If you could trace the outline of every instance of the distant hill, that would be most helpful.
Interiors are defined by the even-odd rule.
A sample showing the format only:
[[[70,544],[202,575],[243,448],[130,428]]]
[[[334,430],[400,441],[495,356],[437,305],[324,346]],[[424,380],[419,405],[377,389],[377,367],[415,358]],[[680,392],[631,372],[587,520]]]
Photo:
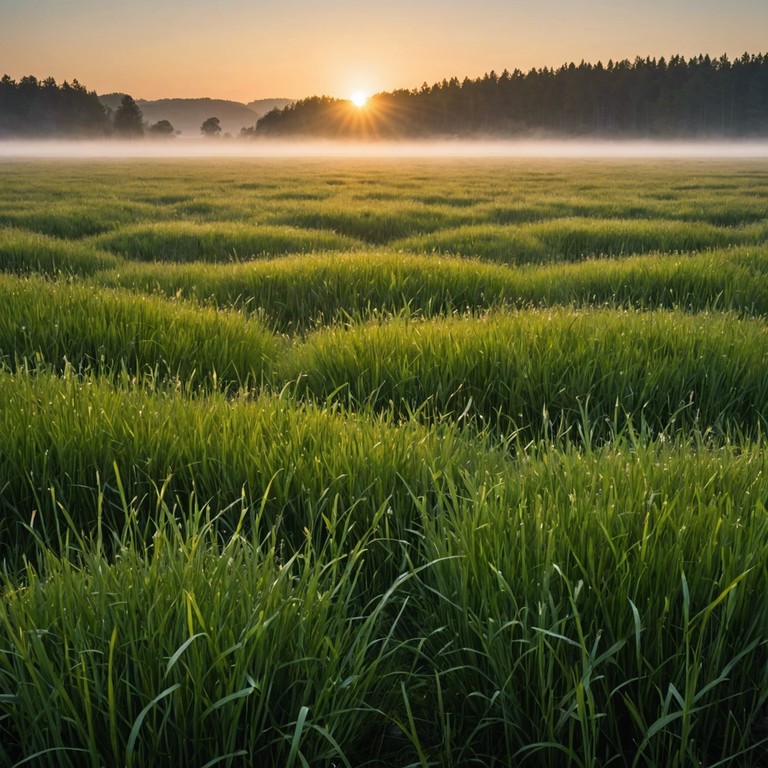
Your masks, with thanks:
[[[265,99],[257,100],[247,103],[246,106],[253,111],[260,117],[275,108],[281,109],[294,103],[297,100],[282,98],[275,98],[271,99]]]
[[[201,123],[209,117],[219,118],[223,133],[239,134],[241,128],[254,126],[258,119],[275,107],[281,108],[294,102],[290,99],[266,99],[253,101],[248,104],[228,100],[205,98],[185,99],[171,99],[149,100],[137,99],[136,102],[148,123],[154,123],[160,120],[168,120],[177,131],[181,131],[183,137],[199,137]],[[113,93],[98,96],[102,103],[114,110],[120,105],[124,93]]]

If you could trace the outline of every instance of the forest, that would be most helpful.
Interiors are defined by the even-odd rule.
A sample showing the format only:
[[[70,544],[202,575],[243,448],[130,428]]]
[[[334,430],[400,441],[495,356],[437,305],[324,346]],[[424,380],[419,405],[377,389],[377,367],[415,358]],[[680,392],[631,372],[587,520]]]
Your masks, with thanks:
[[[40,81],[33,75],[22,77],[18,83],[5,74],[0,81],[0,138],[23,137],[36,139],[57,138],[141,138],[147,135],[154,138],[173,138],[176,132],[170,121],[161,119],[151,124],[145,120],[142,111],[130,95],[123,94],[115,110],[103,103],[95,91],[90,91],[75,78],[70,85],[66,80],[59,86],[52,76]]]
[[[0,136],[25,136],[37,138],[63,136],[85,136],[94,138],[107,135],[111,132],[112,126],[109,114],[94,91],[90,91],[76,79],[69,83],[65,80],[60,86],[52,76],[40,81],[32,75],[22,77],[18,82],[6,74],[0,80]]]
[[[475,79],[452,77],[441,82],[376,94],[360,109],[348,100],[316,95],[273,110],[240,132],[242,137],[275,137],[370,138],[578,136],[591,137],[661,138],[684,137],[755,137],[768,135],[768,54],[745,54],[734,60],[700,55],[687,59],[681,56],[589,63],[565,64],[560,67],[487,73]],[[33,138],[69,136],[103,137],[110,136],[173,135],[173,127],[166,121],[147,126],[131,96],[113,112],[102,104],[97,94],[75,80],[58,85],[52,77],[40,80],[30,74],[16,81],[6,75],[0,81],[0,137],[21,136]]]
[[[727,56],[714,59],[706,54],[687,59],[678,56],[592,63],[566,64],[558,68],[490,72],[474,80],[453,78],[411,90],[398,90],[374,95],[361,110],[348,101],[325,96],[308,98],[280,110],[273,110],[258,121],[252,133],[257,136],[318,135],[326,137],[387,138],[439,136],[452,137],[493,135],[504,136],[616,136],[637,138],[674,137],[751,137],[768,135],[768,55],[745,54],[731,62]]]

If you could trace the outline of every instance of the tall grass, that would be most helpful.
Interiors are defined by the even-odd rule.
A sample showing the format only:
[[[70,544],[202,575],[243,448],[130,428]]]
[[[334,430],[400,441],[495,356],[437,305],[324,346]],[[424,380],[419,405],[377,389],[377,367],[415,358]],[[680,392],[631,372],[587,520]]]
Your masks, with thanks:
[[[768,411],[768,334],[764,323],[720,314],[687,315],[680,312],[623,312],[604,310],[555,310],[489,314],[479,319],[453,318],[419,322],[402,319],[350,328],[318,330],[283,361],[280,369],[287,380],[301,378],[302,389],[318,398],[339,397],[383,407],[393,406],[401,414],[415,411],[485,421],[503,432],[518,430],[536,435],[549,425],[552,434],[577,429],[586,415],[593,433],[586,441],[603,438],[628,425],[657,432],[691,425],[723,433],[736,428],[752,435],[764,427]]]
[[[570,217],[503,227],[486,224],[479,224],[452,229],[445,228],[434,234],[408,238],[390,243],[393,248],[425,253],[434,252],[470,256],[512,264],[540,263],[577,261],[596,256],[620,256],[653,252],[686,252],[748,244],[757,245],[764,241],[766,233],[764,225],[754,225],[744,228],[719,227],[703,222],[669,221],[661,220],[576,218]]]
[[[768,616],[762,599],[768,588],[768,417],[765,164],[493,161],[262,161],[0,163],[0,272],[0,294],[0,765],[54,765],[517,766],[552,768],[758,767],[768,763]],[[515,266],[397,252],[392,243],[506,260],[515,237],[534,264]]]
[[[386,251],[368,251],[327,255],[295,256],[245,264],[221,265],[154,265],[132,264],[99,276],[99,284],[118,286],[141,292],[159,291],[168,296],[180,295],[223,307],[233,306],[245,312],[259,314],[281,331],[302,333],[322,325],[369,319],[375,315],[392,315],[407,309],[411,314],[428,316],[476,310],[515,300],[516,279],[513,273],[498,266],[436,257],[407,256]]]
[[[302,332],[326,324],[367,319],[406,312],[414,316],[433,317],[510,306],[572,304],[583,306],[608,304],[615,307],[680,308],[694,312],[706,309],[729,310],[747,315],[768,313],[768,286],[763,277],[768,268],[768,253],[765,248],[752,247],[686,255],[657,254],[619,259],[586,260],[579,263],[510,268],[474,260],[392,253],[388,250],[285,258],[245,264],[215,265],[175,265],[125,264],[117,271],[99,273],[98,284],[119,286],[142,292],[160,291],[169,297],[182,296],[264,315],[269,322],[282,331]]]
[[[435,565],[420,574],[412,626],[422,628],[421,665],[411,683],[414,735],[436,764],[479,764],[557,766],[761,765],[768,754],[763,717],[768,688],[764,654],[768,616],[758,596],[766,590],[768,529],[765,482],[758,476],[766,457],[762,448],[711,451],[683,442],[671,448],[620,441],[606,450],[585,454],[581,451],[547,452],[518,465],[512,479],[477,485],[473,492],[457,491],[422,505],[424,557]]]
[[[39,764],[162,764],[173,758],[189,765],[267,761],[272,764],[433,765],[478,764],[552,766],[761,765],[767,753],[762,718],[768,690],[764,659],[768,619],[760,597],[768,586],[768,470],[764,446],[648,443],[627,435],[600,451],[534,449],[491,474],[469,471],[426,495],[415,490],[397,577],[374,556],[388,516],[401,514],[400,504],[383,504],[362,522],[354,505],[308,506],[311,519],[328,534],[285,539],[287,512],[274,518],[260,505],[235,498],[227,522],[194,504],[179,511],[155,496],[150,520],[144,510],[125,505],[123,529],[111,529],[97,506],[80,512],[95,519],[96,533],[82,536],[78,525],[63,522],[58,533],[37,527],[39,553],[18,577],[5,572],[0,610],[0,734],[4,760],[35,757]]]
[[[127,258],[145,261],[174,262],[204,261],[211,262],[228,262],[289,253],[348,249],[360,243],[329,231],[300,229],[289,227],[218,223],[212,224],[200,224],[189,222],[163,222],[151,224],[139,224],[123,227],[118,231],[95,238],[93,242],[99,247],[119,254]]]
[[[154,392],[124,386],[118,389],[103,379],[65,373],[63,377],[0,374],[0,470],[2,542],[8,558],[16,560],[30,538],[18,528],[35,517],[35,529],[53,531],[62,523],[59,504],[70,510],[79,531],[92,529],[97,499],[101,496],[105,520],[113,527],[122,527],[123,500],[115,479],[115,466],[120,474],[123,492],[145,516],[153,514],[152,498],[165,483],[167,498],[185,501],[192,495],[219,510],[244,495],[248,504],[260,504],[268,487],[266,512],[284,517],[284,531],[301,540],[306,528],[321,540],[327,533],[308,510],[328,508],[336,498],[342,510],[352,510],[364,530],[382,503],[392,510],[380,534],[386,539],[407,529],[413,519],[411,493],[430,494],[437,478],[450,477],[459,483],[458,472],[462,467],[481,474],[503,465],[503,454],[478,444],[468,445],[454,428],[428,429],[412,421],[397,427],[383,417],[358,416],[324,407],[295,403],[286,391],[280,396],[229,398],[219,394],[189,398],[167,388]],[[381,557],[398,559],[382,545]]]
[[[120,261],[111,254],[96,250],[78,242],[67,242],[51,237],[13,229],[0,229],[0,271],[22,274],[38,274],[52,276],[91,275],[97,272],[116,267]]]
[[[768,251],[763,246],[737,248],[689,254],[655,254],[617,259],[593,259],[574,264],[557,264],[520,269],[514,272],[518,295],[532,301],[547,304],[575,304],[585,306],[604,303],[615,307],[676,308],[692,311],[710,310],[735,312],[745,315],[765,315],[768,310],[768,294],[762,277],[768,264]]]
[[[177,378],[186,384],[199,383],[209,386],[247,386],[261,383],[282,347],[278,339],[254,318],[246,319],[236,313],[218,312],[160,298],[65,283],[52,284],[33,278],[25,280],[0,275],[0,299],[6,311],[0,317],[0,360],[7,368],[52,366],[58,371],[69,365],[78,370],[92,370],[117,375],[122,371],[135,375],[148,373],[157,378]]]
[[[400,599],[395,584],[385,593],[368,592],[365,533],[349,547],[342,532],[338,542],[313,545],[309,539],[295,551],[286,551],[275,527],[263,525],[259,516],[248,520],[251,530],[246,536],[239,528],[223,539],[207,512],[190,504],[179,526],[174,511],[160,507],[155,523],[138,523],[139,513],[128,507],[126,529],[107,545],[119,552],[113,560],[105,557],[106,528],[84,539],[74,536],[68,547],[56,546],[56,554],[42,546],[35,566],[26,568],[23,585],[3,577],[0,618],[0,757],[5,765],[33,762],[39,766],[164,765],[359,765],[378,750],[395,692],[392,679]],[[341,528],[348,522],[346,513],[336,521]],[[148,529],[150,544],[141,543]]]
[[[734,428],[753,434],[767,419],[768,383],[762,372],[768,358],[768,338],[764,322],[715,313],[650,312],[561,309],[490,314],[476,319],[460,317],[423,321],[401,318],[379,323],[320,330],[290,348],[254,319],[156,298],[74,285],[56,285],[7,277],[0,281],[0,291],[10,312],[0,323],[0,351],[7,367],[47,367],[149,375],[155,380],[176,380],[184,386],[254,387],[267,382],[278,387],[298,381],[298,390],[320,400],[346,398],[405,414],[422,410],[425,414],[462,416],[498,425],[501,430],[522,429],[537,435],[548,423],[553,431],[575,429],[586,414],[598,439],[628,424],[660,431],[685,425],[726,432]]]

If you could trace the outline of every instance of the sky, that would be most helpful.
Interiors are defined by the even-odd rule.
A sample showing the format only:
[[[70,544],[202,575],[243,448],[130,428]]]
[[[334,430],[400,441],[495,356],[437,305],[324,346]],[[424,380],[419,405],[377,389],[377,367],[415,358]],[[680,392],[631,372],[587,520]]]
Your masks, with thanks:
[[[40,78],[52,76],[59,82],[75,79],[97,93],[126,92],[138,99],[213,97],[245,102],[262,98],[302,98],[318,94],[346,98],[357,92],[372,93],[429,84],[454,76],[476,78],[487,72],[559,66],[564,63],[681,54],[688,57],[702,53],[733,58],[745,53],[768,53],[768,0],[405,0],[27,0],[0,0],[0,72],[16,79],[30,74]]]

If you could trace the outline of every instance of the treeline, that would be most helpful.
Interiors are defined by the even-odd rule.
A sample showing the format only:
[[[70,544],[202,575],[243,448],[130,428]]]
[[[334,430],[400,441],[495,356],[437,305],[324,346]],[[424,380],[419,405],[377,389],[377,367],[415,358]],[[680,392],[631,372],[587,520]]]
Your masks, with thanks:
[[[0,81],[0,137],[45,138],[81,137],[88,138],[112,137],[133,139],[147,136],[154,139],[174,138],[178,132],[166,118],[150,124],[133,98],[127,94],[110,94],[120,100],[114,109],[104,103],[95,91],[89,91],[75,79],[71,84],[65,81],[59,86],[53,77],[40,80],[33,76],[24,76],[18,83],[5,74]],[[218,117],[211,117],[203,121],[200,130],[205,137],[216,137],[222,132]]]
[[[768,136],[768,55],[745,54],[732,62],[725,56],[715,59],[703,54],[686,60],[683,56],[628,60],[564,65],[559,68],[505,71],[500,76],[493,71],[477,79],[452,79],[415,89],[376,94],[363,109],[356,109],[349,101],[315,96],[261,117],[252,133],[256,135],[320,135],[328,137],[388,138],[429,136],[512,135],[625,136],[629,137],[722,136]]]
[[[539,135],[655,137],[733,137],[768,136],[768,54],[744,54],[738,59],[698,57],[645,58],[593,64],[584,62],[553,68],[491,72],[474,80],[453,78],[412,90],[405,89],[377,94],[360,110],[347,100],[314,96],[266,114],[242,134],[248,136],[315,136],[335,138],[392,138],[438,136],[516,136]],[[166,119],[148,126],[133,99],[127,96],[114,112],[103,105],[98,96],[75,80],[59,84],[52,78],[23,77],[17,82],[6,75],[0,79],[0,135],[29,137],[138,135],[174,136],[174,128]]]
[[[95,91],[89,91],[75,79],[72,83],[64,82],[59,86],[53,77],[40,80],[33,76],[22,77],[18,83],[5,74],[0,81],[0,136],[50,137],[61,136],[79,136],[98,137],[108,135],[112,128],[110,115],[101,103]]]

